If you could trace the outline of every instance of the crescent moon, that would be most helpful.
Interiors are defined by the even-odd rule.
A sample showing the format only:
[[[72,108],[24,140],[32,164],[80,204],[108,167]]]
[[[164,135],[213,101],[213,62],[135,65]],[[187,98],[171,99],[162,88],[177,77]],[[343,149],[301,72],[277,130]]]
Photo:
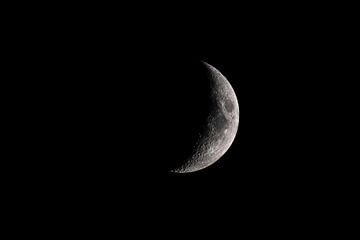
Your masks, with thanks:
[[[226,78],[214,67],[207,63],[202,62],[206,69],[211,86],[211,92],[210,94],[212,109],[209,113],[206,121],[205,130],[200,132],[198,139],[193,149],[191,156],[185,160],[181,166],[170,171],[176,173],[186,173],[198,171],[211,165],[221,158],[225,154],[232,144],[235,138],[238,129],[239,121],[239,107],[236,95],[232,87]]]

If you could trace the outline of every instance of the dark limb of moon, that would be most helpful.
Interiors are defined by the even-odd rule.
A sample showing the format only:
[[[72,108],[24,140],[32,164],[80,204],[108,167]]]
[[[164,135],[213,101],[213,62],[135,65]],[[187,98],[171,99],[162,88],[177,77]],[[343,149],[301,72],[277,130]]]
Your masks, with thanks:
[[[198,171],[207,167],[214,163],[225,154],[225,153],[230,147],[235,137],[238,128],[239,120],[239,108],[236,96],[234,91],[227,79],[216,69],[207,63],[203,63],[202,66],[205,70],[207,74],[207,80],[210,84],[209,93],[209,106],[204,106],[204,108],[208,110],[207,116],[202,129],[198,130],[197,138],[190,154],[179,164],[171,170],[171,172],[182,173]]]

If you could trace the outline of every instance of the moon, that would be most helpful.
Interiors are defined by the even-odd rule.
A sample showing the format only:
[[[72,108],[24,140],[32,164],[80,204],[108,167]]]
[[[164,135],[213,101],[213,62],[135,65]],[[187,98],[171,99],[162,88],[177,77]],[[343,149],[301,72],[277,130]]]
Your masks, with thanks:
[[[170,172],[179,173],[188,173],[198,171],[208,167],[217,161],[225,154],[232,144],[235,138],[238,129],[239,121],[239,107],[236,95],[232,87],[228,81],[216,68],[203,61],[201,67],[207,68],[206,69],[208,81],[210,81],[210,110],[206,118],[206,122],[203,129],[199,129],[197,140],[190,155],[180,166],[170,170]]]

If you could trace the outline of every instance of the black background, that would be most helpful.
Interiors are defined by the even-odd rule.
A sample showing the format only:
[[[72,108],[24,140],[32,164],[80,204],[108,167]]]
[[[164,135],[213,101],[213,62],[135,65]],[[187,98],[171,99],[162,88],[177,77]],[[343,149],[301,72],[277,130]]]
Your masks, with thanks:
[[[45,110],[46,119],[41,122],[48,125],[45,142],[50,147],[45,151],[46,158],[53,161],[38,162],[42,171],[56,181],[60,186],[65,185],[76,192],[80,189],[106,191],[114,188],[137,189],[141,191],[160,188],[160,192],[183,190],[185,196],[202,191],[212,193],[229,188],[228,193],[236,195],[241,191],[257,195],[275,194],[286,195],[294,193],[302,188],[311,186],[316,177],[314,172],[320,164],[307,156],[303,156],[303,148],[307,148],[302,131],[310,117],[304,113],[303,104],[308,102],[301,92],[305,84],[311,84],[311,80],[303,78],[309,73],[306,43],[291,35],[286,26],[279,28],[253,24],[249,26],[234,25],[230,31],[220,26],[203,26],[200,33],[195,30],[184,33],[177,30],[157,29],[151,30],[144,26],[145,33],[136,34],[126,31],[115,32],[112,28],[106,29],[103,25],[99,28],[69,27],[61,34],[55,30],[56,36],[46,34],[47,40],[41,42],[42,55],[39,60],[39,67],[45,70],[38,87],[50,100],[39,111]],[[193,114],[177,108],[189,104],[187,100],[191,85],[177,84],[187,77],[183,72],[193,75],[185,66],[199,61],[205,61],[219,69],[230,81],[237,95],[240,107],[240,121],[238,133],[232,146],[222,159],[204,171],[181,175],[173,175],[164,172],[160,163],[166,163],[167,158],[178,158],[187,139],[181,132],[187,131],[177,110],[186,114]],[[173,147],[172,142],[179,147]]]
[[[205,8],[194,8],[190,15],[166,11],[156,17],[145,10],[131,17],[119,12],[110,13],[100,10],[96,13],[73,7],[69,8],[65,17],[54,10],[32,16],[32,21],[21,21],[16,31],[20,36],[14,38],[14,58],[24,66],[20,74],[32,81],[16,82],[29,101],[22,101],[23,115],[18,124],[25,137],[20,139],[28,146],[21,152],[34,160],[17,162],[17,169],[25,174],[26,181],[19,180],[24,189],[31,189],[30,196],[46,196],[42,202],[61,202],[63,208],[67,204],[89,215],[88,207],[95,202],[103,207],[119,204],[121,209],[130,208],[136,212],[149,212],[150,217],[159,214],[160,210],[186,216],[193,212],[206,213],[229,212],[235,216],[246,216],[249,223],[261,215],[268,222],[280,214],[284,219],[300,212],[326,214],[327,202],[323,196],[330,196],[340,174],[335,169],[337,162],[329,157],[324,157],[324,153],[337,153],[322,140],[330,135],[328,122],[318,116],[329,115],[334,104],[329,98],[327,88],[336,85],[332,80],[338,73],[332,62],[337,53],[332,48],[333,27],[337,24],[323,20],[316,10],[304,12],[289,6],[285,12],[280,6],[259,6],[249,7],[245,6],[217,15],[210,11],[210,16],[201,16]],[[170,147],[173,140],[180,146],[186,140],[171,132],[181,133],[183,129],[176,116],[176,106],[180,106],[188,88],[175,85],[188,70],[184,66],[203,60],[217,68],[229,80],[238,98],[240,110],[240,124],[234,143],[225,155],[217,162],[203,171],[178,175],[164,172],[161,163],[174,156],[178,158],[178,152]]]

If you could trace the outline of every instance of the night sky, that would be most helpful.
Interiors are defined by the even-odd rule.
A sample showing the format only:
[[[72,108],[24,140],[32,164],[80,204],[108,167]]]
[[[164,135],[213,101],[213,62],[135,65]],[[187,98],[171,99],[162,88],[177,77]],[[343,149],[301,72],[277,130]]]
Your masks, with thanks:
[[[288,140],[289,134],[300,127],[291,124],[293,105],[287,99],[293,94],[297,94],[294,82],[300,77],[296,75],[291,81],[288,76],[298,71],[290,60],[286,44],[275,40],[262,41],[267,36],[266,32],[255,35],[251,28],[245,28],[246,35],[224,29],[222,34],[212,35],[213,31],[205,29],[184,34],[174,31],[159,35],[142,32],[130,39],[122,38],[122,34],[101,30],[105,34],[97,37],[89,38],[89,34],[93,34],[94,29],[73,33],[70,42],[68,34],[48,42],[49,50],[44,56],[44,60],[57,56],[56,62],[47,62],[46,72],[53,77],[53,81],[47,83],[48,97],[52,99],[48,117],[51,131],[56,135],[58,143],[47,148],[55,154],[56,164],[52,167],[53,171],[64,172],[75,181],[79,180],[83,184],[115,185],[140,184],[159,180],[163,185],[174,180],[175,183],[212,180],[228,186],[240,186],[249,189],[271,185],[288,187],[299,182],[295,178],[300,172],[297,160],[300,153],[292,151],[292,141]],[[207,62],[219,70],[230,82],[237,96],[240,109],[240,120],[238,132],[233,144],[225,155],[217,162],[205,170],[181,176],[165,173],[162,168],[169,158],[181,156],[181,146],[188,141],[182,133],[189,130],[184,128],[180,113],[185,114],[187,109],[181,106],[193,106],[187,95],[191,89],[191,80],[200,89],[197,81],[186,76],[193,75],[187,66],[200,61]],[[290,177],[293,181],[282,181]],[[181,85],[185,78],[187,85]],[[118,44],[120,38],[122,43]]]
[[[249,215],[256,212],[268,211],[275,215],[277,208],[296,207],[298,211],[306,210],[307,203],[331,188],[330,170],[335,163],[322,156],[328,150],[319,138],[331,135],[316,115],[326,110],[324,100],[318,94],[328,82],[321,80],[323,72],[330,71],[329,66],[323,59],[331,55],[323,39],[318,36],[317,26],[311,28],[298,18],[288,21],[289,16],[279,17],[261,14],[256,7],[252,14],[243,9],[219,21],[213,15],[198,22],[163,24],[168,19],[131,21],[127,18],[117,19],[118,14],[108,15],[103,19],[106,24],[100,24],[100,20],[84,21],[80,19],[68,21],[40,21],[24,35],[27,40],[26,45],[19,45],[19,50],[25,57],[20,59],[28,66],[22,71],[36,80],[22,84],[23,92],[30,92],[35,102],[23,102],[24,108],[30,109],[26,114],[26,125],[31,133],[22,141],[34,143],[25,153],[36,157],[34,161],[25,161],[21,166],[23,172],[27,172],[37,182],[28,184],[43,193],[60,201],[74,199],[83,207],[88,199],[114,203],[125,208],[129,206],[141,211],[151,210],[155,206],[169,204],[169,212],[186,211],[187,207],[193,206],[193,211],[203,211],[217,204],[216,210],[221,211],[229,205],[228,211],[238,210]],[[216,163],[203,170],[187,174],[173,174],[166,171],[169,161],[186,156],[190,133],[196,131],[197,117],[192,121],[187,117],[206,112],[199,104],[203,101],[202,85],[192,78],[195,74],[190,66],[203,60],[220,71],[228,80],[236,93],[240,110],[240,119],[238,131],[232,146]],[[157,210],[153,210],[151,216],[156,215]],[[31,86],[35,91],[26,90]]]

